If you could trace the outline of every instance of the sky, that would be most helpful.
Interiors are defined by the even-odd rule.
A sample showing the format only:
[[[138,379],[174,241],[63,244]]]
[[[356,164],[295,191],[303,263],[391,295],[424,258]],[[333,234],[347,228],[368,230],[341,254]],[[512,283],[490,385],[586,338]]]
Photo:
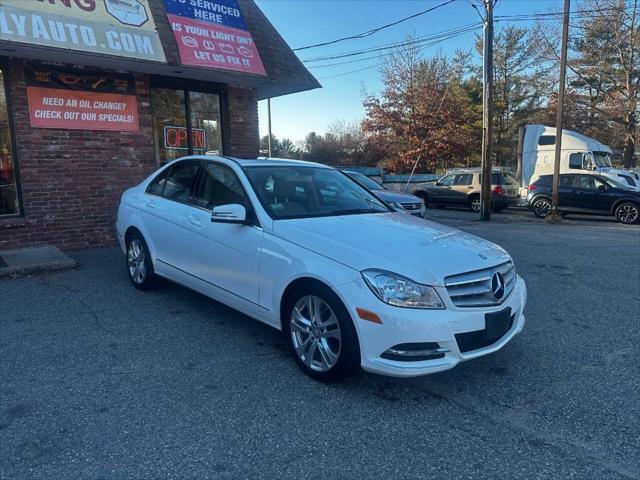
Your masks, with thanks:
[[[346,64],[321,67],[327,65],[374,56],[369,54],[340,59],[309,62],[305,63],[321,84],[323,88],[271,99],[272,131],[277,138],[288,138],[295,142],[303,140],[308,132],[324,133],[333,121],[359,121],[364,115],[362,104],[364,93],[378,93],[382,86],[378,67],[380,57]],[[443,3],[446,0],[255,0],[259,6],[290,47],[297,48],[363,32],[384,25]],[[468,0],[455,0],[436,10],[378,32],[366,38],[349,40],[335,44],[296,52],[301,60],[374,47],[405,40],[408,35],[423,36],[481,21]],[[562,10],[562,0],[497,0],[495,15],[514,15]],[[440,53],[448,55],[459,49],[470,50],[473,46],[476,35],[482,33],[481,27],[473,32],[469,32],[424,49],[421,54],[428,56]],[[264,137],[267,133],[266,100],[259,103],[260,135]],[[527,25],[521,21],[517,25]]]

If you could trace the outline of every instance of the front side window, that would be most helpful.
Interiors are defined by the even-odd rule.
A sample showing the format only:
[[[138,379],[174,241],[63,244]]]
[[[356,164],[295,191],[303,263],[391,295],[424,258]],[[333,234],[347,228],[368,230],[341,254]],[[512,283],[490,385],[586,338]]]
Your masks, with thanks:
[[[596,188],[594,177],[586,175],[581,175],[578,177],[578,181],[576,187],[581,189],[588,190],[595,190]]]
[[[438,181],[438,185],[445,186],[452,186],[454,183],[455,179],[455,175],[449,175],[442,178]]]
[[[0,216],[18,215],[20,212],[18,196],[18,187],[12,149],[11,132],[9,121],[9,116],[6,98],[4,71],[0,68]]]
[[[340,172],[335,170],[324,168],[293,166],[271,166],[267,167],[247,167],[245,171],[262,205],[272,218],[279,219],[302,218],[373,213],[384,213],[390,211],[383,203],[359,185]]]
[[[249,203],[246,194],[239,180],[233,171],[226,166],[214,163],[208,163],[204,169],[195,200],[198,205],[202,207],[211,210],[218,205],[239,204],[249,208]]]

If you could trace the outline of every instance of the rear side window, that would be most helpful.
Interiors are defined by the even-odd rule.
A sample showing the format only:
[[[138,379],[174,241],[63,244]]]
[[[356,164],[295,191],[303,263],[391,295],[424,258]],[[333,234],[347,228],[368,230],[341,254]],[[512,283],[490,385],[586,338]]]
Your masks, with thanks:
[[[157,176],[149,185],[147,188],[146,193],[161,196],[166,182],[166,178],[167,174],[170,169],[165,169],[162,173]]]
[[[551,186],[552,184],[552,176],[548,175],[546,175],[538,178],[535,182],[536,185],[543,186]]]
[[[538,145],[554,145],[555,143],[555,135],[541,135],[538,142]]]
[[[575,186],[575,175],[560,175],[559,181],[559,185],[560,187],[569,188],[574,188]]]
[[[190,201],[193,184],[200,166],[200,161],[182,161],[172,166],[166,177],[161,195],[165,198],[179,202],[186,203]]]

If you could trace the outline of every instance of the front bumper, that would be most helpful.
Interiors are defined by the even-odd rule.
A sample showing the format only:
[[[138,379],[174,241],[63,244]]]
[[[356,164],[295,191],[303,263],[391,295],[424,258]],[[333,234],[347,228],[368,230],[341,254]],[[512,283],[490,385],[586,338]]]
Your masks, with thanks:
[[[526,284],[522,278],[518,277],[516,285],[507,299],[500,306],[476,308],[459,308],[452,305],[444,287],[436,288],[447,308],[443,310],[430,310],[393,307],[382,302],[373,294],[362,280],[343,285],[341,291],[343,299],[353,299],[347,303],[358,332],[361,355],[361,365],[366,371],[390,376],[403,377],[419,376],[451,369],[459,363],[494,352],[500,349],[523,329],[525,322],[524,309],[527,298]],[[461,352],[455,335],[485,329],[485,314],[500,311],[508,307],[512,310],[513,322],[504,335],[488,346],[465,352]],[[418,361],[401,361],[382,358],[382,353],[399,344],[436,342],[446,352],[442,358]],[[361,319],[356,312],[356,307],[376,313],[384,323],[375,323]]]

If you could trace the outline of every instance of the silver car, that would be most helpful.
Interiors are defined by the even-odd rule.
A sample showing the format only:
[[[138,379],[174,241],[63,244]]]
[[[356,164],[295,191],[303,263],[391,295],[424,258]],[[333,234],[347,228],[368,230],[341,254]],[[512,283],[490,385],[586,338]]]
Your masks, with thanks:
[[[375,195],[388,204],[396,211],[409,214],[420,217],[424,217],[425,211],[424,202],[418,197],[410,194],[392,191],[388,190],[374,180],[359,172],[345,170],[341,171],[358,183],[374,193]]]

